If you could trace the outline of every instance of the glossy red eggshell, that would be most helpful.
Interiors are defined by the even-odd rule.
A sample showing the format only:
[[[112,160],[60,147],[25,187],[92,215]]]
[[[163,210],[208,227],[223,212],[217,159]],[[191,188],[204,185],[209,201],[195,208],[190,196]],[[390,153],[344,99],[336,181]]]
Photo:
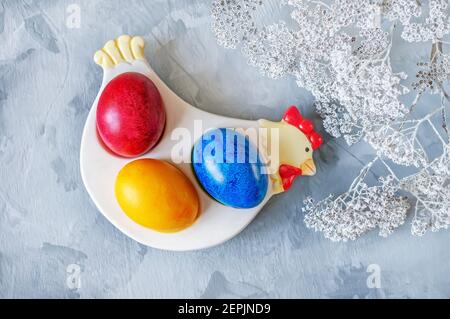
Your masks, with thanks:
[[[146,153],[156,146],[164,130],[166,119],[166,115],[161,96],[157,88],[151,80],[142,74],[136,73],[125,73],[114,78],[105,88],[98,102],[97,115],[97,129],[101,140],[108,149],[117,155],[130,158],[140,156]]]

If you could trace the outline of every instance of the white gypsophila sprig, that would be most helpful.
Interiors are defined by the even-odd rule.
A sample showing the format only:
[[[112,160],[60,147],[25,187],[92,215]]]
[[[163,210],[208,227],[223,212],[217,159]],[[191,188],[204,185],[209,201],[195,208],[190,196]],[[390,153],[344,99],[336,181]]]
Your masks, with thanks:
[[[364,60],[374,58],[381,55],[388,47],[390,43],[389,38],[389,33],[385,32],[379,28],[362,29],[360,33],[362,40],[361,45],[355,50],[354,54]]]
[[[325,130],[332,136],[338,138],[343,136],[349,146],[357,142],[361,139],[363,133],[362,128],[350,115],[344,107],[333,102],[316,101],[315,106],[318,113],[323,119],[323,125]]]
[[[363,140],[373,147],[379,161],[383,163],[388,172],[388,178],[380,178],[378,185],[370,186],[360,177],[370,170],[371,163],[364,169],[347,192],[315,202],[309,197],[305,206],[307,226],[323,233],[332,240],[352,240],[378,226],[383,237],[403,223],[409,206],[406,199],[399,194],[407,191],[416,202],[412,228],[413,235],[421,235],[430,229],[434,231],[447,228],[449,211],[447,198],[449,169],[447,111],[450,101],[446,88],[450,75],[450,55],[444,53],[444,37],[450,33],[449,0],[282,0],[291,10],[291,18],[297,27],[283,21],[258,26],[256,13],[264,12],[265,1],[247,0],[216,0],[213,5],[213,28],[219,43],[227,48],[240,46],[249,63],[271,78],[293,76],[299,86],[310,91],[316,99],[315,108],[322,118],[324,128],[332,137],[342,137],[350,145]],[[405,85],[408,75],[404,72],[394,72],[391,63],[393,37],[410,42],[431,42],[431,53],[429,61],[418,61],[419,70],[409,89]],[[437,109],[429,105],[424,106],[428,113],[417,118],[415,112],[422,97],[428,93],[441,95],[441,106]],[[443,147],[442,156],[433,161],[427,151],[430,144],[422,145],[420,133],[426,131],[425,141],[434,136]],[[417,173],[400,181],[385,160],[417,169]],[[410,91],[416,93],[411,105],[406,106],[403,102]],[[441,176],[436,177],[436,165],[431,163],[440,163]],[[435,126],[438,114],[442,127]]]
[[[240,43],[241,39],[252,33],[256,32],[255,24],[252,17],[258,6],[262,4],[262,0],[218,0],[220,1],[215,1],[212,7],[213,29],[219,44],[227,48],[235,48]]]
[[[380,124],[388,123],[394,120],[404,117],[406,110],[405,106],[399,101],[399,96],[403,94],[402,89],[400,86],[401,77],[390,72],[389,66],[384,63],[378,64],[371,61],[363,61],[355,56],[349,56],[343,52],[336,52],[332,55],[331,64],[336,75],[333,87],[336,94],[335,99],[339,101],[347,110],[352,117],[360,121],[363,127],[367,127]]]
[[[427,230],[438,231],[442,229],[447,229],[450,225],[450,152],[448,144],[445,147],[444,154],[432,162],[429,166],[424,168],[418,173],[403,179],[400,186],[405,190],[409,192],[415,197],[416,201],[412,230],[413,235],[423,236]]]
[[[382,0],[380,4],[383,13],[385,17],[391,21],[400,21],[401,24],[405,25],[409,25],[412,18],[416,18],[420,16],[422,12],[421,7],[418,1],[412,0]]]
[[[305,200],[305,205],[303,209],[305,213],[305,222],[307,227],[323,233],[325,237],[333,241],[342,241],[355,240],[363,234],[378,227],[380,236],[385,237],[389,235],[398,227],[404,223],[409,206],[407,198],[399,195],[400,189],[395,177],[391,175],[379,178],[379,185],[369,187],[364,181],[371,167],[377,159],[365,166],[348,191],[336,197],[332,195],[317,203],[310,197]]]
[[[402,36],[406,41],[413,42],[422,42],[442,38],[450,32],[449,2],[448,0],[429,0],[429,15],[424,22],[412,22],[405,24]]]
[[[378,1],[371,1],[369,5],[361,1],[337,0],[329,6],[319,1],[288,0],[284,2],[293,7],[291,17],[298,24],[295,30],[289,29],[284,22],[277,23],[257,28],[251,14],[260,2],[246,1],[224,0],[215,2],[212,15],[221,17],[214,20],[213,28],[220,44],[229,47],[235,47],[237,43],[242,42],[242,51],[251,65],[256,66],[263,74],[276,79],[288,74],[295,77],[298,85],[310,91],[321,104],[336,103],[345,108],[346,115],[335,121],[333,114],[319,111],[327,123],[326,130],[333,135],[341,135],[350,143],[354,143],[361,134],[355,134],[355,122],[363,131],[366,124],[379,125],[401,117],[405,114],[405,108],[398,97],[406,93],[400,83],[405,74],[394,74],[385,57],[389,54],[390,46],[389,33],[381,30],[374,22],[374,8],[378,6]],[[346,28],[353,24],[364,26],[356,36],[347,33]],[[239,15],[237,9],[239,5],[243,13]],[[217,13],[223,11],[223,17]],[[244,14],[247,19],[241,19]]]
[[[418,137],[419,128],[428,118],[428,117],[426,119],[397,122],[381,126],[375,129],[367,131],[365,135],[365,140],[377,151],[378,155],[391,159],[395,163],[400,165],[420,167],[426,164],[428,160],[427,155]]]
[[[441,88],[444,82],[448,81],[450,76],[450,54],[437,54],[435,58],[430,61],[423,62],[419,62],[418,65],[421,69],[416,76],[417,80],[412,84],[413,89],[419,92],[429,91],[432,94],[437,94],[441,92]]]
[[[244,55],[248,56],[248,61],[250,65],[258,67],[262,72],[268,75],[272,78],[276,79],[292,72],[296,59],[295,45],[296,41],[294,33],[286,27],[285,23],[281,22],[282,23],[272,25],[265,27],[259,32],[257,37],[253,36],[249,36],[249,40],[244,44],[243,49]],[[264,38],[264,42],[260,40]],[[278,58],[282,56],[284,58]]]

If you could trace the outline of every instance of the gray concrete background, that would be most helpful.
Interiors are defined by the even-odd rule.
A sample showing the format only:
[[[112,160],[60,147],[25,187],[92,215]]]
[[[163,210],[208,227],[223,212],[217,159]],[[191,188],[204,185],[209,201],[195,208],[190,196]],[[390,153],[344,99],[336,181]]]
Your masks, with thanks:
[[[374,231],[353,243],[332,243],[303,226],[301,208],[304,197],[310,194],[319,200],[332,192],[343,192],[361,168],[361,164],[374,156],[363,144],[348,149],[341,140],[328,140],[318,158],[319,173],[315,178],[300,180],[289,193],[273,199],[252,224],[239,236],[219,247],[195,253],[171,253],[144,247],[120,233],[95,208],[83,186],[79,171],[79,146],[84,123],[101,81],[101,70],[92,62],[92,55],[105,41],[124,33],[144,35],[148,43],[146,54],[155,70],[172,89],[190,103],[203,109],[225,115],[246,118],[279,118],[286,105],[297,104],[309,115],[313,115],[311,95],[297,87],[293,79],[271,80],[264,77],[246,63],[238,51],[223,49],[217,45],[210,27],[210,1],[54,0],[1,0],[0,5],[0,259],[0,297],[27,297],[102,298],[108,297],[191,298],[262,297],[309,298],[450,297],[450,231],[415,238],[410,233],[409,222],[387,239],[380,239]],[[66,27],[67,7],[73,2],[81,8],[81,29],[71,29]],[[371,289],[366,285],[368,267],[374,264],[381,269],[381,289]],[[405,50],[396,62],[403,63],[428,56],[429,49],[419,47],[414,50]],[[79,271],[81,287],[69,282]]]

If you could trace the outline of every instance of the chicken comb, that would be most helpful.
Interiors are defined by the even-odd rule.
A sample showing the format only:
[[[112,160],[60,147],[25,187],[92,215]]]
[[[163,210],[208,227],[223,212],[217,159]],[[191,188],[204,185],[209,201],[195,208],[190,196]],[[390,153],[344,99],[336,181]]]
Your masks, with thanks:
[[[296,106],[291,106],[286,112],[283,118],[285,122],[297,128],[306,135],[310,142],[314,150],[318,149],[323,143],[323,137],[315,131],[313,123],[309,120],[303,117],[300,112]]]

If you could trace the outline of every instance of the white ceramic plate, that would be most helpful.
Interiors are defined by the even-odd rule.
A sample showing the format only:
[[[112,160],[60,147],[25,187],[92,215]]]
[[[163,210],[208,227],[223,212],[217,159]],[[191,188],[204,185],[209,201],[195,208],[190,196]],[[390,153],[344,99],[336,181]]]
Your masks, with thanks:
[[[192,180],[199,194],[201,205],[201,213],[195,224],[182,232],[171,234],[159,233],[139,225],[129,218],[120,208],[114,194],[114,187],[116,178],[120,170],[131,160],[117,157],[107,152],[99,142],[96,131],[96,113],[98,100],[105,86],[118,75],[127,72],[136,72],[146,75],[155,83],[163,99],[167,114],[167,120],[165,132],[158,146],[143,157],[165,160],[171,162],[171,155],[172,147],[178,142],[171,139],[172,131],[178,127],[186,128],[193,132],[194,120],[203,120],[204,130],[209,128],[258,127],[257,122],[228,118],[204,112],[188,104],[180,98],[166,86],[151,68],[146,61],[138,60],[131,63],[124,62],[111,69],[104,69],[104,76],[101,89],[90,111],[84,130],[81,145],[80,160],[82,179],[89,194],[99,210],[112,224],[129,237],[145,245],[164,250],[179,251],[199,250],[220,244],[239,234],[256,216],[272,195],[270,187],[265,199],[258,207],[246,210],[240,210],[227,207],[211,199],[200,187],[193,173],[190,163],[175,165],[180,169]]]

